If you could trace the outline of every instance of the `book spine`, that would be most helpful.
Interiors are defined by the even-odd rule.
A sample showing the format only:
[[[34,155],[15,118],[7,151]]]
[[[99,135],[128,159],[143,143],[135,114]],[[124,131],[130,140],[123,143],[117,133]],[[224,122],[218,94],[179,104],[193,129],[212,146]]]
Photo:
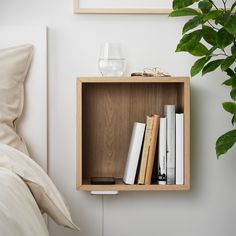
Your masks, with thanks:
[[[153,170],[154,161],[155,157],[156,149],[157,139],[159,128],[159,116],[157,115],[153,115],[153,125],[151,137],[150,148],[148,156],[146,172],[145,179],[144,183],[147,184],[151,184],[151,182]]]
[[[129,184],[134,184],[136,174],[139,158],[142,145],[145,127],[145,125],[146,124],[142,123],[135,122],[133,128],[128,154],[124,175],[123,179],[124,183]]]
[[[150,148],[151,137],[152,133],[153,123],[154,120],[153,117],[151,117],[147,116],[146,127],[144,139],[143,149],[141,158],[141,162],[139,171],[138,180],[138,184],[144,184],[146,171],[147,166],[147,162]]]
[[[160,123],[159,136],[158,153],[158,184],[162,184],[162,185],[166,184],[166,170],[167,172],[166,165],[166,118],[160,118]]]
[[[183,145],[184,141],[183,128],[183,123],[184,117],[183,113],[179,114],[176,114],[176,184],[182,185],[183,183],[184,185],[184,172],[183,174],[184,168],[183,157],[184,155],[183,150],[184,152]]]
[[[165,105],[164,108],[164,112],[167,119],[167,184],[175,184],[175,123],[176,125],[175,118],[176,118],[175,111],[175,105]]]

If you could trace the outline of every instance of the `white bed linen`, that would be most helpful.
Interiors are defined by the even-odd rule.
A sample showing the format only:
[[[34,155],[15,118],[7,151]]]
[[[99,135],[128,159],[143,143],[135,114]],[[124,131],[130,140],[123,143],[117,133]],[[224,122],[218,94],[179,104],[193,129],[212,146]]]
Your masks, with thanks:
[[[0,167],[5,168],[17,175],[21,177],[21,178],[30,190],[37,204],[41,211],[46,213],[57,223],[63,226],[79,231],[79,229],[73,222],[69,211],[63,198],[58,190],[48,175],[44,172],[42,168],[28,156],[16,149],[6,144],[0,143]]]
[[[27,186],[21,178],[6,168],[0,167],[0,235],[3,236],[49,236],[49,234],[46,225],[39,209],[30,191]]]

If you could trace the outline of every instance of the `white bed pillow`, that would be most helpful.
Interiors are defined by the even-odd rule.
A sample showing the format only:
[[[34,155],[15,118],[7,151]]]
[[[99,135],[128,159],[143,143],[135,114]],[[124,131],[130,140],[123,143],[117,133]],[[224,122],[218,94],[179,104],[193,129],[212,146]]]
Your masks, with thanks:
[[[26,78],[31,64],[33,52],[33,45],[22,45],[20,46],[2,49],[0,49],[0,142],[10,145],[14,147],[28,155],[28,152],[25,144],[22,138],[17,134],[16,129],[17,120],[18,120],[22,113],[24,101],[24,82]]]
[[[0,166],[8,169],[21,177],[26,183],[30,189],[41,211],[46,213],[57,223],[64,226],[76,230],[80,230],[73,222],[71,218],[70,213],[61,195],[54,184],[48,176],[39,165],[23,153],[12,147],[8,145],[2,144],[0,142]]]

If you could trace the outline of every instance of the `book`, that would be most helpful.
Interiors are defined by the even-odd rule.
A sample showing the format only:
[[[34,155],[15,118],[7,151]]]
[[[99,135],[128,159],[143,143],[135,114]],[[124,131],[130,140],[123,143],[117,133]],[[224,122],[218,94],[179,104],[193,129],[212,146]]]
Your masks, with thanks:
[[[145,128],[145,124],[143,123],[134,122],[133,128],[130,142],[128,154],[125,169],[123,179],[124,183],[129,184],[134,184],[136,174],[142,145]]]
[[[148,155],[147,162],[146,172],[145,179],[144,183],[147,184],[151,184],[151,182],[153,170],[154,161],[156,152],[157,140],[159,128],[160,117],[157,115],[153,115],[153,125],[151,135],[150,147]]]
[[[166,126],[166,119],[167,118],[163,117],[161,118],[160,119],[159,135],[158,150],[158,184],[165,185],[167,180],[166,178],[167,174],[166,163]]]
[[[175,117],[176,119],[175,110],[175,105],[165,105],[164,108],[164,112],[165,116],[167,119],[167,184],[175,184]]]
[[[153,117],[147,116],[146,121],[146,127],[144,139],[142,154],[141,159],[139,172],[138,179],[138,184],[144,184],[146,171],[148,157],[150,146],[151,140],[152,130],[154,119]]]
[[[183,142],[184,144],[183,125],[184,117],[183,113],[179,113],[181,114],[176,114],[176,184],[182,185],[183,183],[184,185],[184,162],[183,164],[184,149]]]

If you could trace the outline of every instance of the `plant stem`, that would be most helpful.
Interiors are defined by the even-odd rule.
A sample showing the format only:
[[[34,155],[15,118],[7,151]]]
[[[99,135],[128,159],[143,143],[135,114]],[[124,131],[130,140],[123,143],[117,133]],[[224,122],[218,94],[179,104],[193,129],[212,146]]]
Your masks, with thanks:
[[[216,9],[217,11],[218,9],[218,8],[215,4],[213,0],[210,0],[210,1],[212,4]]]
[[[226,54],[220,53],[218,54],[214,54],[211,56],[228,56]]]
[[[225,13],[227,11],[226,4],[227,0],[222,0],[224,7]]]
[[[211,25],[212,28],[218,31],[219,29],[216,27],[208,20],[207,23],[208,21],[209,25]]]
[[[224,49],[221,50],[225,53],[223,54],[228,57],[229,55],[228,56]]]

